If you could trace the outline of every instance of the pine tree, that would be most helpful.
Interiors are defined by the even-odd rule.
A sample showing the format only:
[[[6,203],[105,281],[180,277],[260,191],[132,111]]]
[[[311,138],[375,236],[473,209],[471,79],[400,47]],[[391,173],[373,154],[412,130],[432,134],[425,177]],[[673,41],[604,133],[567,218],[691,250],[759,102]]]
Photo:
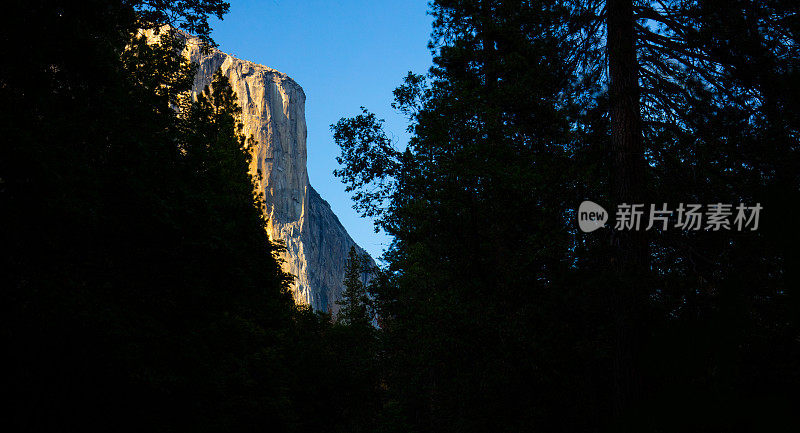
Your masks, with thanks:
[[[368,279],[371,272],[369,259],[366,253],[359,253],[352,245],[348,254],[348,261],[345,270],[345,274],[343,282],[344,288],[340,300],[336,302],[340,307],[339,311],[336,316],[337,322],[346,325],[363,327],[372,325],[375,318],[371,300],[368,291]]]
[[[530,422],[547,423],[559,418],[559,398],[544,402],[544,396],[558,388],[547,379],[579,367],[573,362],[554,367],[544,355],[560,331],[540,326],[555,318],[564,306],[544,311],[566,292],[542,293],[548,283],[563,279],[568,248],[563,213],[571,194],[567,192],[568,150],[561,143],[569,142],[568,109],[560,105],[559,94],[568,84],[558,33],[548,27],[559,12],[546,2],[439,2],[433,2],[435,65],[428,77],[411,74],[395,92],[395,107],[409,116],[412,137],[407,149],[399,149],[388,138],[381,121],[368,111],[334,125],[334,138],[342,149],[340,175],[354,194],[357,207],[366,214],[377,217],[380,227],[396,239],[386,255],[388,276],[375,289],[380,319],[389,399],[384,412],[385,419],[406,420],[409,429],[424,431],[501,431]],[[534,415],[527,409],[537,404],[544,406]]]

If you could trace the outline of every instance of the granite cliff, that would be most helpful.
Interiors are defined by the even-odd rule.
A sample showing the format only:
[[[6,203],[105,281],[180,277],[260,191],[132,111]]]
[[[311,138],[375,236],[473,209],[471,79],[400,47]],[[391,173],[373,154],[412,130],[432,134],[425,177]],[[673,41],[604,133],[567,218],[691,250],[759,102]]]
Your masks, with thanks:
[[[286,245],[284,269],[295,277],[291,289],[297,303],[310,305],[315,309],[337,311],[336,301],[342,290],[342,283],[349,250],[355,244],[330,207],[310,185],[306,168],[307,152],[305,112],[305,94],[301,86],[285,74],[268,67],[239,59],[215,49],[203,53],[199,40],[187,36],[186,55],[199,66],[194,82],[193,93],[199,93],[210,83],[213,73],[219,69],[228,77],[242,109],[242,118],[245,136],[253,135],[257,143],[250,169],[254,173],[261,171],[262,179],[259,188],[263,191],[269,215],[268,232],[273,240],[281,239]]]

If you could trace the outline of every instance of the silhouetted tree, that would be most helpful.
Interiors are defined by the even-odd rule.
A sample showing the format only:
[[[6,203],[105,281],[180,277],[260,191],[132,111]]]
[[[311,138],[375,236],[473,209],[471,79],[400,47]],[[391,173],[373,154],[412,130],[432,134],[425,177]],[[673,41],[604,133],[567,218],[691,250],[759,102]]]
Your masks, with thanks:
[[[797,352],[796,305],[790,296],[795,256],[775,234],[778,221],[787,221],[793,207],[774,200],[779,189],[788,199],[798,193],[792,101],[765,81],[777,83],[788,92],[795,91],[796,7],[786,2],[738,1],[725,6],[712,1],[440,1],[432,2],[434,66],[426,77],[410,74],[395,92],[395,107],[409,117],[412,136],[406,148],[397,148],[383,131],[383,123],[367,111],[333,125],[334,138],[343,150],[338,171],[360,210],[396,239],[385,255],[386,282],[376,287],[377,310],[382,323],[388,393],[386,416],[422,431],[565,431],[693,429],[721,431],[762,424],[780,428],[792,418],[784,397],[798,378],[788,367]],[[571,210],[587,197],[603,202],[734,203],[770,202],[772,210],[760,232],[577,233]],[[767,346],[773,357],[768,360],[756,354]]]
[[[341,306],[336,316],[337,322],[352,326],[371,326],[375,318],[367,288],[367,281],[371,272],[370,267],[370,260],[365,253],[359,253],[353,245],[349,251],[347,264],[343,281],[344,287],[341,298],[337,303]]]
[[[2,18],[0,37],[17,64],[4,62],[0,68],[0,100],[4,105],[0,126],[3,144],[0,148],[0,231],[4,321],[3,345],[12,353],[4,365],[4,384],[15,397],[5,421],[11,430],[31,431],[102,430],[135,431],[147,430],[246,431],[272,426],[278,430],[295,429],[294,396],[289,390],[291,338],[297,313],[265,227],[263,206],[247,172],[250,143],[241,134],[235,97],[226,78],[217,73],[212,86],[193,103],[188,96],[196,70],[181,56],[182,38],[173,31],[161,31],[159,43],[150,44],[138,34],[141,27],[184,23],[208,40],[207,15],[220,15],[228,6],[222,2],[13,1]]]

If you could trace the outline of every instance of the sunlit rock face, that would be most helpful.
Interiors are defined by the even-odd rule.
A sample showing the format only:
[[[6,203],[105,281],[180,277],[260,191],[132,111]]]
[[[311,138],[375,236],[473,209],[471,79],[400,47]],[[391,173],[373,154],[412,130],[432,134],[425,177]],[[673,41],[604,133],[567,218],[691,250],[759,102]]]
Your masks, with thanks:
[[[187,41],[186,51],[189,58],[199,66],[192,91],[195,95],[211,82],[213,73],[219,69],[228,77],[242,109],[242,120],[246,137],[251,135],[258,141],[250,169],[254,173],[260,171],[262,178],[259,188],[263,191],[269,215],[269,232],[272,239],[280,239],[286,244],[286,251],[283,255],[285,270],[296,277],[291,289],[297,303],[310,305],[315,309],[337,311],[336,301],[342,290],[342,284],[349,248],[355,244],[329,206],[309,184],[306,164],[307,154],[305,110],[305,93],[299,85],[285,74],[268,67],[239,59],[215,49],[203,54],[199,40],[190,37]]]

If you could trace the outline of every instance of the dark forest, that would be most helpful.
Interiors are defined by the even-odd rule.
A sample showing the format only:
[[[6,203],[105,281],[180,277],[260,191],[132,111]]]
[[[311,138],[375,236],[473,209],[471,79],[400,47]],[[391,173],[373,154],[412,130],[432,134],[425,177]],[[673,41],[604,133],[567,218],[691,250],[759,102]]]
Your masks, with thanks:
[[[406,116],[411,141],[398,144],[369,108],[330,127],[341,152],[335,174],[352,194],[355,208],[393,239],[378,265],[351,249],[337,314],[295,305],[279,255],[283,244],[268,237],[263,199],[248,168],[254,141],[243,133],[240,108],[228,79],[218,72],[201,95],[190,97],[196,66],[183,58],[182,30],[215,47],[209,20],[223,17],[231,6],[221,0],[10,0],[0,15],[0,294],[5,432],[218,432],[794,432],[800,430],[800,235],[795,223],[800,215],[800,3],[790,0],[430,0],[432,69],[397,82],[392,107]],[[579,227],[580,203],[596,201],[610,215],[605,227],[589,233]],[[642,227],[620,222],[630,204],[642,204]],[[688,205],[701,205],[702,224],[690,228]],[[158,44],[142,36],[141,29],[160,29]]]

